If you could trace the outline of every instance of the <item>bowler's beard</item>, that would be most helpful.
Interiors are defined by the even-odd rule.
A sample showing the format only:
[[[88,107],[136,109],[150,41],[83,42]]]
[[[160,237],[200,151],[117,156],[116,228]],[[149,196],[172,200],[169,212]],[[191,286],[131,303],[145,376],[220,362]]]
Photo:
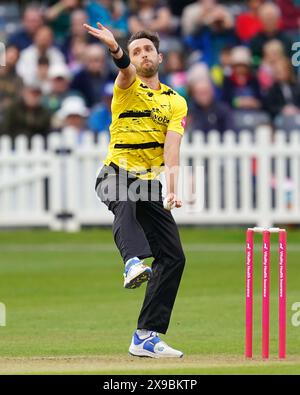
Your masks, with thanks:
[[[139,66],[136,70],[138,75],[143,77],[150,78],[157,74],[159,68],[159,64],[154,64],[151,60],[150,62],[149,60],[150,64],[149,66],[148,64],[146,68],[144,65]]]

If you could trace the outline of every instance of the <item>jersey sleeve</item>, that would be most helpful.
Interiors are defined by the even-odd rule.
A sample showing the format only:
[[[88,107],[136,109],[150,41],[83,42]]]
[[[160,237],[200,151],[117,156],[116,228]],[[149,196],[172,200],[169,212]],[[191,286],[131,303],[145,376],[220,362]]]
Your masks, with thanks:
[[[129,97],[136,88],[138,84],[138,80],[136,77],[136,79],[132,84],[131,86],[125,89],[123,89],[118,86],[116,80],[114,84],[113,96],[115,101],[118,102],[123,102],[124,100],[128,100]]]
[[[178,95],[176,95],[173,105],[173,112],[172,117],[168,125],[168,131],[171,131],[176,132],[182,135],[183,135],[185,126],[186,124],[187,109],[187,105],[186,101],[182,96]]]

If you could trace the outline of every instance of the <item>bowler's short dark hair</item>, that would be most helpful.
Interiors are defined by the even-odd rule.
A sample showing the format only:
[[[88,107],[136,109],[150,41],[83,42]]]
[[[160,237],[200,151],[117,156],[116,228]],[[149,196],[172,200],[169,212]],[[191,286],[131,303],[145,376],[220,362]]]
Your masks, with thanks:
[[[128,42],[128,47],[134,40],[145,38],[150,40],[154,45],[158,53],[159,53],[160,38],[159,37],[158,33],[154,32],[146,31],[139,31],[131,36]]]

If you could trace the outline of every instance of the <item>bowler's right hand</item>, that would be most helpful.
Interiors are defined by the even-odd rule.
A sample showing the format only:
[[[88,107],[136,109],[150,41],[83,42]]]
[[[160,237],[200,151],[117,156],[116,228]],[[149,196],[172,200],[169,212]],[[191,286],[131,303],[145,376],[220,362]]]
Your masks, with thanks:
[[[87,30],[89,34],[98,39],[104,44],[112,51],[113,51],[117,50],[118,46],[118,45],[112,32],[108,29],[98,22],[97,24],[98,28],[98,29],[86,24],[83,25]]]

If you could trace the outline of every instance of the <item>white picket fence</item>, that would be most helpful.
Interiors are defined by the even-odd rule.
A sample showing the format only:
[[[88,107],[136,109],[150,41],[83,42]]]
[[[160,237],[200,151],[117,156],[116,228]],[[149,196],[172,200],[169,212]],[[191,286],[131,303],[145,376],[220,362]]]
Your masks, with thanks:
[[[220,142],[218,132],[210,132],[208,141],[204,141],[202,133],[194,132],[192,142],[184,137],[181,148],[181,171],[179,191],[184,203],[183,208],[173,210],[176,221],[181,224],[218,225],[240,224],[247,225],[270,226],[276,224],[300,223],[300,131],[293,131],[287,141],[284,130],[273,133],[268,126],[261,126],[252,134],[246,131],[241,133],[237,142],[234,133],[229,131],[225,133],[224,141]],[[112,222],[112,215],[96,196],[94,189],[96,176],[106,155],[108,142],[106,134],[101,134],[96,142],[93,134],[86,133],[79,144],[75,130],[67,129],[60,133],[53,133],[48,137],[45,149],[43,137],[36,135],[32,140],[30,150],[26,136],[19,136],[16,140],[13,148],[11,139],[7,136],[0,137],[0,227],[48,227],[54,230],[77,230],[86,225],[106,225]]]

